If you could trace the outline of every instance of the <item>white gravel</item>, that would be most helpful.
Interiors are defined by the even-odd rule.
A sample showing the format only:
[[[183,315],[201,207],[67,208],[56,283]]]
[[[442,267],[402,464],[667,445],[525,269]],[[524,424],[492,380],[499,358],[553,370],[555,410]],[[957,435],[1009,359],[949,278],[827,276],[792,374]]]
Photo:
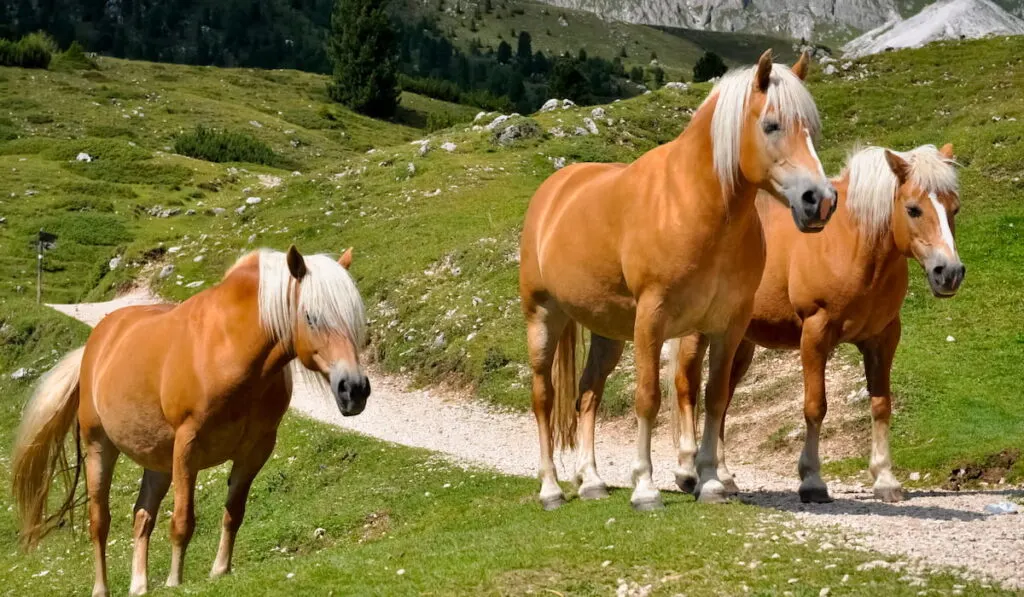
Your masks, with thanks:
[[[729,464],[747,502],[778,511],[793,513],[800,521],[834,530],[838,543],[901,557],[918,566],[929,568],[956,567],[967,579],[992,580],[1008,588],[1024,589],[1024,515],[984,515],[985,505],[1023,496],[1022,487],[1001,490],[952,492],[940,490],[907,492],[909,499],[899,504],[884,504],[873,499],[870,487],[833,481],[829,484],[835,502],[823,505],[804,505],[798,500],[796,474],[786,478],[748,465]],[[291,407],[307,416],[347,429],[392,442],[438,451],[459,463],[492,468],[507,474],[534,476],[539,459],[534,419],[528,414],[500,412],[475,401],[437,390],[410,390],[402,380],[373,371],[371,375],[373,391],[365,411],[357,417],[342,417],[333,402],[298,384],[295,390]],[[597,433],[599,469],[607,484],[628,487],[633,450],[633,422],[627,419],[601,422]],[[51,306],[92,326],[108,313],[123,306],[156,302],[142,291],[107,303]],[[674,457],[665,425],[659,425],[653,441],[654,480],[662,489],[673,489],[672,465]],[[575,457],[567,453],[559,458],[560,479],[570,479]]]

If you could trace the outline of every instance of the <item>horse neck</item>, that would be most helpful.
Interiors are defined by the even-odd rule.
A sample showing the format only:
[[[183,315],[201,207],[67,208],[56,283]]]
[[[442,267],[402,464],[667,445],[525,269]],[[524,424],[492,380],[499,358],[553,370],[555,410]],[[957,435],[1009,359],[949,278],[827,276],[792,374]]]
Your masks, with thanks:
[[[715,170],[714,160],[712,128],[713,115],[716,103],[703,105],[693,116],[690,123],[680,136],[669,143],[670,162],[674,165],[674,175],[681,178],[680,182],[687,187],[694,189],[707,209],[721,211],[727,220],[732,221],[742,215],[754,212],[755,200],[758,190],[757,186],[744,179],[741,175],[737,177],[729,194],[725,192]]]
[[[862,226],[853,216],[847,203],[848,193],[848,176],[832,180],[838,194],[838,207],[835,214],[826,226],[823,234],[828,238],[846,245],[845,252],[849,257],[849,262],[857,275],[862,276],[867,284],[884,279],[901,268],[906,269],[903,254],[898,250],[891,228],[877,234],[871,235],[865,233]]]
[[[233,345],[241,349],[235,354],[239,361],[244,361],[252,365],[246,369],[259,372],[260,377],[268,377],[281,371],[295,357],[285,345],[271,336],[262,325],[259,308],[259,269],[258,260],[253,260],[253,263],[242,265],[233,269],[225,279],[214,289],[216,302],[226,324],[225,329],[232,335]]]

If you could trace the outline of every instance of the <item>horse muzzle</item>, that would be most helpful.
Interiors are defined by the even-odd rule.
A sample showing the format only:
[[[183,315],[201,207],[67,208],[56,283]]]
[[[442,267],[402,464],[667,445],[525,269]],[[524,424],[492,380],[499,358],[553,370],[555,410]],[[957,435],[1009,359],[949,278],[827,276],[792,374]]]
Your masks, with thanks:
[[[793,219],[799,230],[805,233],[814,233],[822,230],[835,212],[838,204],[836,191],[830,183],[825,185],[814,185],[801,191],[798,197],[788,196]]]
[[[365,408],[367,399],[371,392],[371,386],[368,378],[360,373],[332,373],[330,377],[330,384],[339,410],[343,416],[354,416],[360,414]]]
[[[934,296],[938,298],[948,298],[955,295],[964,280],[966,269],[962,262],[957,259],[950,260],[943,258],[929,260],[925,264],[926,273],[930,288]]]

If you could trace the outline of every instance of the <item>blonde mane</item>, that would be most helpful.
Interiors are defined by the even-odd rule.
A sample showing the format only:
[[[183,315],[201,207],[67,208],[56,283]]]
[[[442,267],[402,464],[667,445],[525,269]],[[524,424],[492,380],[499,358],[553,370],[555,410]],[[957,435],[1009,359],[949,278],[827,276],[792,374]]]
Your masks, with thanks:
[[[849,176],[849,183],[846,200],[847,208],[866,236],[873,237],[886,233],[890,229],[894,200],[899,184],[885,157],[885,148],[871,146],[853,152],[841,176]],[[907,152],[890,151],[905,160],[910,166],[910,182],[927,193],[946,193],[958,191],[958,181],[954,161],[944,155],[933,145],[923,145]]]
[[[259,309],[261,326],[274,338],[290,348],[299,316],[314,316],[317,320],[319,329],[327,333],[340,332],[348,336],[357,347],[364,346],[366,338],[366,319],[364,305],[356,285],[346,269],[330,256],[319,254],[304,257],[307,272],[301,281],[298,305],[294,300],[293,286],[295,282],[288,267],[285,253],[266,249],[255,252],[259,260]]]
[[[757,69],[757,65],[730,71],[717,83],[701,107],[717,97],[711,128],[714,166],[724,193],[728,196],[732,191],[738,176],[743,124]],[[800,79],[786,66],[774,63],[767,92],[767,100],[761,119],[773,108],[783,123],[801,122],[814,138],[820,130],[820,118],[813,98]]]

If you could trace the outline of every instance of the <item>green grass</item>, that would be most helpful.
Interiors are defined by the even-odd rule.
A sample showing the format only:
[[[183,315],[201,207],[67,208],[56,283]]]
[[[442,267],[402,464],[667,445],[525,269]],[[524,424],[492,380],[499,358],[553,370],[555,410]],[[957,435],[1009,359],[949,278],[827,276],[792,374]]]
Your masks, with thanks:
[[[40,226],[88,215],[103,230],[101,239],[65,239],[47,259],[44,298],[54,302],[107,297],[136,277],[149,278],[161,293],[179,300],[195,292],[190,282],[214,283],[242,251],[261,246],[284,248],[293,241],[305,251],[334,251],[355,245],[354,271],[369,306],[376,357],[387,370],[409,373],[425,384],[447,379],[469,384],[484,401],[517,409],[528,408],[524,339],[516,289],[518,235],[528,198],[553,169],[551,157],[577,161],[628,161],[679,134],[710,87],[702,84],[684,93],[668,90],[609,105],[598,136],[560,138],[548,133],[504,149],[466,123],[429,134],[431,151],[421,158],[411,140],[428,136],[418,129],[361,118],[325,101],[324,78],[293,72],[216,69],[103,60],[100,70],[77,74],[0,69],[11,85],[0,88],[0,129],[14,130],[19,138],[0,143],[0,215],[9,219],[0,229],[0,296],[33,296],[35,259],[30,240]],[[900,471],[932,471],[933,479],[1006,448],[1021,447],[1024,411],[1017,407],[1024,350],[1019,324],[1024,306],[1018,286],[1024,162],[1024,114],[1016,91],[1022,81],[1024,38],[935,45],[919,50],[888,53],[856,62],[850,79],[813,74],[810,83],[823,116],[824,136],[817,145],[829,171],[835,172],[856,141],[902,148],[953,141],[961,164],[963,209],[957,225],[960,252],[968,268],[967,281],[957,298],[941,302],[928,296],[918,266],[912,266],[912,294],[904,311],[904,334],[894,371],[897,410],[893,420],[893,458]],[[298,175],[264,166],[215,164],[168,154],[174,136],[200,123],[248,132],[300,166]],[[613,414],[629,410],[631,374],[627,367],[613,376],[603,408]],[[591,110],[579,109],[534,115],[543,130],[573,130]],[[32,125],[25,115],[46,111],[55,115],[53,123]],[[85,149],[100,157],[92,164],[67,161]],[[148,215],[154,206],[181,210],[169,219]],[[154,275],[168,262],[176,267],[172,275],[160,281]],[[236,214],[250,195],[263,202]],[[834,465],[845,471],[861,465],[857,460]],[[107,262],[121,255],[121,266],[109,272]],[[453,153],[439,148],[444,141],[457,144]],[[280,179],[271,189],[264,186],[268,175]],[[410,105],[441,106],[415,98]],[[141,104],[145,117],[131,115]],[[1010,477],[1020,479],[1023,464]]]
[[[804,537],[790,516],[738,504],[708,507],[678,493],[666,494],[666,511],[642,515],[629,510],[627,490],[614,491],[611,499],[599,503],[574,501],[556,513],[544,513],[535,502],[536,481],[452,466],[426,452],[384,443],[288,415],[283,423],[275,454],[254,483],[235,553],[234,574],[216,582],[205,579],[216,548],[227,474],[225,465],[201,473],[197,489],[198,528],[188,553],[184,587],[173,591],[160,587],[168,571],[167,514],[172,501],[164,501],[150,553],[150,582],[155,595],[346,594],[518,595],[528,593],[587,595],[610,594],[622,583],[652,584],[657,594],[714,594],[817,595],[827,586],[833,595],[916,595],[922,588],[911,584],[915,574],[861,565],[885,556],[824,545],[837,542],[828,531],[814,530]],[[0,445],[5,463],[19,414],[36,377],[12,381],[6,373],[18,366],[43,371],[88,335],[85,326],[27,301],[0,301],[0,394]],[[0,492],[0,535],[7,537],[0,555],[0,587],[9,595],[66,595],[86,593],[92,582],[91,550],[79,511],[78,528],[63,527],[44,539],[39,550],[28,555],[17,551],[9,493]],[[141,470],[121,458],[112,487],[112,528],[107,544],[112,593],[124,594],[129,584],[131,514]],[[1000,592],[944,574],[924,576],[928,590],[948,595],[960,584],[965,595],[994,595]],[[7,465],[0,468],[0,485],[10,483]]]

